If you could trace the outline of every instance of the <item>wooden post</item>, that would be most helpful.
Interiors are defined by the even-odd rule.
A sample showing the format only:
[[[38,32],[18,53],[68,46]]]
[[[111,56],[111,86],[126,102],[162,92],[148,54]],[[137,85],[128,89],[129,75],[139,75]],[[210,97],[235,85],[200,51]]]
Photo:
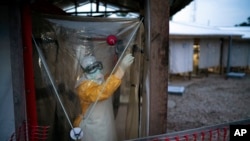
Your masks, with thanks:
[[[159,134],[166,133],[167,123],[167,98],[168,76],[168,61],[169,39],[169,10],[170,5],[168,0],[147,0],[146,5],[145,12],[146,36],[146,47],[148,48],[147,53],[149,61],[149,90],[150,94],[149,97],[150,101],[149,106],[149,135],[155,135]]]

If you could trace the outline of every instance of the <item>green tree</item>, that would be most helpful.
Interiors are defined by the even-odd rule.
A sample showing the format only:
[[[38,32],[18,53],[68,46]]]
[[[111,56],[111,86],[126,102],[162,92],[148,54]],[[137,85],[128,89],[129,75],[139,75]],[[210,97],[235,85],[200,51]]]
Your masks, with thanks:
[[[234,25],[237,26],[250,26],[250,17],[248,17],[247,20],[247,22],[243,22],[239,24]]]

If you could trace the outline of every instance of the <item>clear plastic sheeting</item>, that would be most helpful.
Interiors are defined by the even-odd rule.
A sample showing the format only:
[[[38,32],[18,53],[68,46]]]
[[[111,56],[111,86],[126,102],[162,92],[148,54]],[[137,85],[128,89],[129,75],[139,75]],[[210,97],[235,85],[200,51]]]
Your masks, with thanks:
[[[143,48],[141,35],[142,33],[142,26],[138,19],[117,19],[95,18],[69,17],[63,17],[43,16],[33,15],[33,34],[35,42],[41,51],[44,59],[43,61],[34,47],[34,51],[35,83],[36,89],[37,103],[38,121],[40,126],[50,126],[48,140],[56,140],[65,141],[71,140],[70,135],[71,126],[67,119],[66,113],[67,114],[71,123],[73,123],[74,119],[81,113],[81,107],[75,88],[78,80],[82,77],[83,73],[80,62],[83,57],[89,55],[94,55],[98,61],[102,61],[103,67],[102,73],[108,76],[112,71],[123,52],[127,53],[130,52],[135,56],[135,60],[134,64],[126,74],[123,79],[120,87],[115,93],[113,97],[113,103],[114,115],[116,118],[118,140],[121,140],[138,137],[138,131],[131,133],[124,133],[130,129],[138,129],[139,110],[138,106],[139,88],[141,68],[142,68],[141,53]],[[116,43],[113,45],[108,43],[106,38],[110,35],[114,35],[116,38]],[[50,77],[44,66],[44,61],[45,61],[49,72],[53,81],[50,81]],[[60,100],[61,98],[62,105],[58,102],[58,98],[54,94],[58,93]],[[53,88],[53,85],[55,85],[57,92]],[[125,103],[125,107],[121,108]],[[125,49],[127,45],[127,51]]]

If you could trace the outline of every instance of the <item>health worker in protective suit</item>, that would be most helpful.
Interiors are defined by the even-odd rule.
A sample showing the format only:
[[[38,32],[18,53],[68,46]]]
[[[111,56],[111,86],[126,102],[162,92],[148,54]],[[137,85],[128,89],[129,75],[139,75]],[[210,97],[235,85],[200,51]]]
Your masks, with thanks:
[[[88,56],[84,57],[80,63],[83,69],[85,77],[76,87],[77,93],[80,99],[80,103],[81,105],[82,111],[81,115],[77,117],[77,118],[74,122],[74,127],[80,127],[83,133],[82,140],[87,141],[117,141],[115,126],[114,121],[114,116],[112,104],[112,95],[120,85],[123,77],[126,70],[130,67],[134,60],[134,58],[131,54],[127,54],[121,61],[114,73],[110,75],[106,80],[101,72],[103,67],[101,62],[97,61],[94,56]]]

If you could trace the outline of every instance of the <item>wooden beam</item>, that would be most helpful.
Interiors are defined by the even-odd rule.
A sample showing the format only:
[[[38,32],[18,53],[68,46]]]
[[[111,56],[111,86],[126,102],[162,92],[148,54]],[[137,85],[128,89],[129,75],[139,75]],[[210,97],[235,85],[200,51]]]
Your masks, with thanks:
[[[159,134],[166,133],[167,123],[167,103],[168,71],[168,61],[169,39],[169,8],[170,10],[169,0],[148,0],[146,7],[146,16],[145,18],[149,25],[146,25],[146,30],[147,34],[146,39],[148,43],[149,74],[149,90],[150,94],[149,99],[150,97],[149,116],[149,135],[155,135]]]

